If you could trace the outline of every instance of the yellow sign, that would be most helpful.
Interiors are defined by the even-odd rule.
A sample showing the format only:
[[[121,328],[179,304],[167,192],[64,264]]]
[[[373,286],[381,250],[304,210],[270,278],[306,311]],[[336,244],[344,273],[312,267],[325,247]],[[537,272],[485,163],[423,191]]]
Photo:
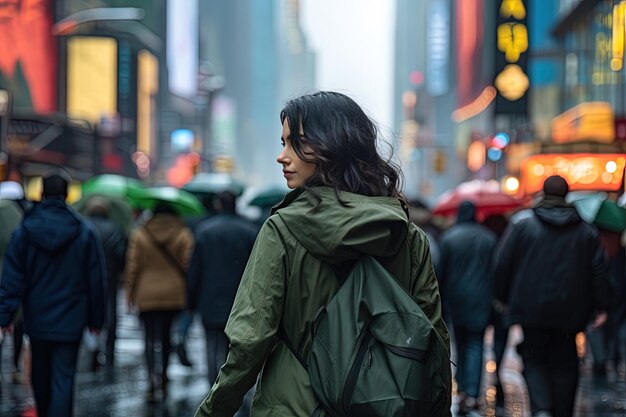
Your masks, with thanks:
[[[613,71],[617,71],[622,70],[624,53],[625,19],[626,4],[623,0],[621,3],[613,7],[613,16],[612,39],[611,51],[612,57],[610,62],[610,66]]]
[[[513,63],[519,60],[521,53],[528,51],[528,34],[526,26],[520,23],[504,23],[499,25],[497,31],[497,45],[499,50],[505,53],[505,59],[509,62]]]
[[[526,18],[526,10],[524,4],[522,0],[503,0],[500,10],[500,15],[504,18],[510,18],[512,17],[519,20]]]
[[[552,141],[558,144],[585,141],[590,141],[602,143],[612,143],[615,139],[615,130],[613,113],[611,105],[605,102],[586,102],[578,105],[556,117],[552,121]]]
[[[117,44],[115,39],[103,37],[72,37],[68,40],[67,87],[67,113],[70,118],[83,119],[95,124],[99,123],[103,116],[111,116],[117,113]]]
[[[530,85],[528,77],[523,71],[519,65],[513,64],[509,64],[504,69],[496,78],[494,84],[502,96],[507,99],[512,101],[517,100],[523,96],[524,96]]]

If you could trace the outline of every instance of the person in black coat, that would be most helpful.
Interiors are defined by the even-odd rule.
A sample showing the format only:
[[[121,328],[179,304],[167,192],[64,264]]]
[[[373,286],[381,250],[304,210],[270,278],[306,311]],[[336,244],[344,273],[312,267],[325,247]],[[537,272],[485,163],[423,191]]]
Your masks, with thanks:
[[[66,205],[68,179],[58,173],[43,178],[43,201],[26,214],[24,221],[14,233],[5,258],[0,286],[0,326],[7,331],[11,320],[21,303],[23,308],[24,330],[30,337],[32,353],[32,384],[39,417],[71,417],[73,413],[73,387],[80,341],[85,327],[96,333],[103,325],[104,311],[104,296],[106,269],[105,260],[101,245],[95,232],[79,215]]]
[[[611,292],[606,255],[602,249],[597,230],[592,226],[583,222],[574,207],[564,201],[570,188],[563,177],[555,175],[546,179],[543,188],[544,197],[535,208],[519,215],[508,226],[498,246],[495,257],[496,298],[508,311],[511,324],[522,325],[524,341],[517,347],[525,366],[523,372],[528,388],[532,414],[558,417],[572,416],[578,381],[578,361],[575,339],[577,333],[583,331],[590,320],[596,315],[592,327],[598,327],[606,321]]]
[[[457,368],[456,377],[460,399],[459,406],[459,415],[465,415],[478,408],[478,398],[482,374],[483,352],[483,341],[485,330],[490,321],[494,294],[493,286],[492,257],[496,243],[496,235],[486,227],[476,222],[476,209],[474,204],[465,200],[459,206],[456,224],[442,234],[440,238],[440,260],[437,267],[437,276],[441,284],[442,299],[448,308],[454,331],[454,336],[457,353]]]
[[[190,310],[198,310],[206,332],[208,361],[208,376],[210,384],[214,383],[220,368],[225,361],[228,348],[228,340],[224,332],[226,324],[238,287],[257,235],[257,229],[253,224],[236,213],[236,200],[234,194],[225,191],[217,195],[217,214],[199,224],[196,233],[196,243],[193,253],[188,274],[188,306]]]
[[[127,245],[127,238],[117,224],[109,218],[110,205],[104,197],[92,196],[86,204],[87,218],[98,233],[105,253],[107,268],[107,289],[105,295],[105,320],[104,327],[106,331],[104,337],[106,365],[108,370],[113,370],[115,348],[117,317],[117,297],[121,274],[124,269]],[[95,349],[92,359],[91,368],[94,372],[101,364],[98,358],[100,351]]]

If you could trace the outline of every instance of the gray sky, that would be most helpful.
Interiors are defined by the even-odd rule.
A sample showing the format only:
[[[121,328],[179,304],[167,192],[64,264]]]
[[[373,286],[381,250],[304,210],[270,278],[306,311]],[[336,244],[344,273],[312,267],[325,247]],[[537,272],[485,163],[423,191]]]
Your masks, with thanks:
[[[393,119],[393,84],[394,32],[395,0],[301,0],[302,9],[301,22],[308,40],[317,54],[317,88],[325,90],[332,90],[344,93],[355,99],[380,126],[384,137],[388,139]]]

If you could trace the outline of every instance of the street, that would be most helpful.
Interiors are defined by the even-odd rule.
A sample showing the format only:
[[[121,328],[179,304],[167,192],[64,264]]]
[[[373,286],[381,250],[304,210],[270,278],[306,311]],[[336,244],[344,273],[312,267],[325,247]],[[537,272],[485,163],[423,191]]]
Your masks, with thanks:
[[[116,364],[112,374],[101,369],[94,373],[90,372],[85,351],[81,351],[76,382],[75,417],[120,417],[135,416],[176,417],[191,416],[206,394],[208,388],[203,329],[198,319],[194,320],[187,343],[187,349],[194,368],[186,368],[180,364],[176,355],[172,355],[168,373],[170,380],[169,394],[165,401],[147,402],[144,397],[147,386],[147,375],[144,364],[142,330],[137,316],[121,312],[118,324],[118,340],[116,346]],[[575,417],[605,417],[626,415],[626,390],[624,368],[618,374],[609,372],[606,382],[593,380],[590,363],[586,361],[581,366],[581,381],[576,408]],[[2,382],[0,386],[0,417],[36,417],[31,390],[28,384],[12,382],[12,367],[11,362],[12,348],[9,336],[2,346]],[[513,331],[509,339],[509,344],[504,360],[502,376],[506,401],[506,415],[514,417],[530,417],[529,404],[521,371],[521,363],[513,347],[520,336]],[[493,362],[490,348],[491,336],[489,331],[486,337],[485,377],[483,381],[486,403],[485,416],[494,416]],[[457,408],[453,398],[453,411]],[[28,355],[23,360],[28,363]]]

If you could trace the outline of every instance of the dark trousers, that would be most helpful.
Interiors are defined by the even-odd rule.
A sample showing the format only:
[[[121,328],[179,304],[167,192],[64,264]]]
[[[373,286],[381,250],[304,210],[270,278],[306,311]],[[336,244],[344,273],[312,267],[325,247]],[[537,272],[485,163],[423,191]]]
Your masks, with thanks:
[[[213,385],[217,377],[219,370],[225,362],[228,351],[229,341],[223,330],[218,330],[210,329],[205,326],[207,352],[208,362],[207,360],[208,369],[208,377],[210,385]]]
[[[105,318],[106,340],[105,353],[107,366],[112,367],[114,363],[117,319],[117,287],[113,287],[108,289],[106,297],[106,314]],[[113,285],[110,282],[109,285]]]
[[[151,384],[156,382],[167,383],[167,369],[169,361],[170,345],[170,333],[173,320],[178,311],[171,311],[155,311],[141,312],[140,317],[144,323],[145,339],[145,355],[147,363],[149,379]]]
[[[573,413],[579,373],[575,339],[576,333],[562,332],[550,329],[542,329],[523,327],[524,341],[517,347],[523,361],[524,369],[523,373],[529,393],[532,414],[534,415],[540,411],[550,412],[554,417],[571,417]]]
[[[496,380],[495,384],[496,388],[496,405],[502,407],[504,406],[504,395],[503,388],[500,381],[500,375],[501,367],[504,356],[505,353],[509,330],[507,322],[507,318],[500,313],[494,312],[492,320],[493,330],[493,347],[496,364]]]
[[[483,350],[483,345],[484,331],[476,331],[470,330],[462,326],[454,326],[454,334],[457,353],[457,366],[456,378],[458,386],[458,391],[465,393],[468,397],[477,398],[479,393],[482,374]]]
[[[79,342],[62,342],[31,340],[32,358],[32,383],[36,404],[38,417],[71,417],[73,413],[73,400],[74,382],[79,346]]]

